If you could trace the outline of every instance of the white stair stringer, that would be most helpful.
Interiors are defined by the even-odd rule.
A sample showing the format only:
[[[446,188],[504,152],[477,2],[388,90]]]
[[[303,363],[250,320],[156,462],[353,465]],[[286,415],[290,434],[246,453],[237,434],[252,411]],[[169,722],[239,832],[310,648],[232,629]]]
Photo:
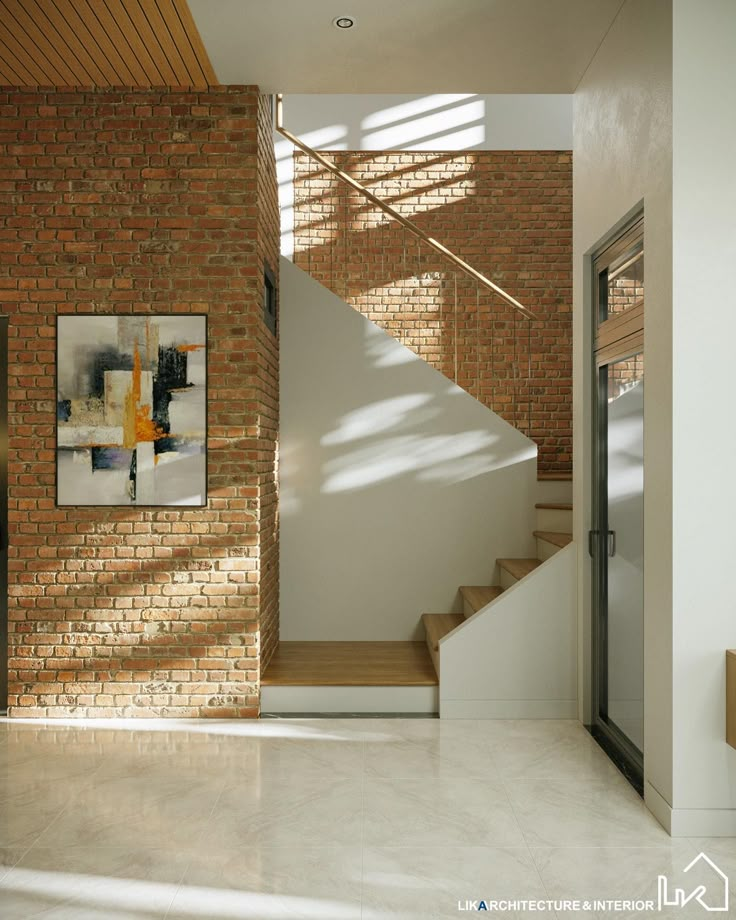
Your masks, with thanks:
[[[422,612],[461,612],[458,585],[485,585],[493,579],[493,559],[505,555],[525,557],[533,553],[534,502],[536,497],[536,444],[389,334],[287,260],[282,260],[280,282],[280,634],[282,641],[414,641],[423,639]]]
[[[576,545],[572,542],[440,640],[441,677],[440,686],[440,717],[447,719],[515,719],[532,718],[577,719],[577,634],[575,592]]]

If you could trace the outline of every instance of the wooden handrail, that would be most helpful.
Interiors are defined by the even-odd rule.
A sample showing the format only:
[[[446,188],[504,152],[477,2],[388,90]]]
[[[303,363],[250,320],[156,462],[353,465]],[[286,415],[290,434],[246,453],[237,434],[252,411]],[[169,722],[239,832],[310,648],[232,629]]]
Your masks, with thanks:
[[[510,295],[442,244],[428,235],[415,224],[374,194],[328,159],[310,147],[299,138],[283,127],[283,94],[276,94],[275,129],[295,146],[363,196],[375,206],[401,224],[413,234],[454,264],[478,283],[492,291],[527,318],[536,319],[535,315]]]

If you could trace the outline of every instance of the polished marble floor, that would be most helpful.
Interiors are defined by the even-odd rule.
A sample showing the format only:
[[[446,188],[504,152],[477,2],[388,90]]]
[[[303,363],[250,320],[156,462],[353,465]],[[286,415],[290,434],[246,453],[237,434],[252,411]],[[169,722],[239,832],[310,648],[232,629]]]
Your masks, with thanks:
[[[257,722],[28,722],[0,720],[0,916],[5,920],[48,918],[124,920],[206,918],[213,920],[404,920],[465,917],[457,902],[488,900],[644,900],[657,898],[657,875],[676,877],[701,850],[736,879],[736,840],[671,840],[646,810],[644,804],[577,722],[449,721],[422,719],[277,719]],[[544,911],[547,917],[639,917],[643,911],[590,905],[579,911]],[[704,917],[703,907],[692,901],[686,908],[652,914],[660,918]],[[497,917],[541,916],[518,905]]]

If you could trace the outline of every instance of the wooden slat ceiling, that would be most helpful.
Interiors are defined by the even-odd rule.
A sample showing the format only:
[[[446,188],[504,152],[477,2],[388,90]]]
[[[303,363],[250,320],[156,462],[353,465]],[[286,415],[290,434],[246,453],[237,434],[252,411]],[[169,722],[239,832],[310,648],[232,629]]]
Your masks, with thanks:
[[[218,82],[185,0],[0,0],[0,84],[19,86],[184,86],[205,87]]]

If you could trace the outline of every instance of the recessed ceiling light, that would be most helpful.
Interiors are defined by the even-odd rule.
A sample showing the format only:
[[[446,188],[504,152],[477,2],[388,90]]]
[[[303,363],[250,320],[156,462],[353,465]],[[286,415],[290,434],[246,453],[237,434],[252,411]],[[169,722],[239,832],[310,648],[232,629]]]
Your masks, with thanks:
[[[353,28],[356,24],[356,19],[352,16],[340,16],[333,19],[333,24],[337,29],[346,30]]]

